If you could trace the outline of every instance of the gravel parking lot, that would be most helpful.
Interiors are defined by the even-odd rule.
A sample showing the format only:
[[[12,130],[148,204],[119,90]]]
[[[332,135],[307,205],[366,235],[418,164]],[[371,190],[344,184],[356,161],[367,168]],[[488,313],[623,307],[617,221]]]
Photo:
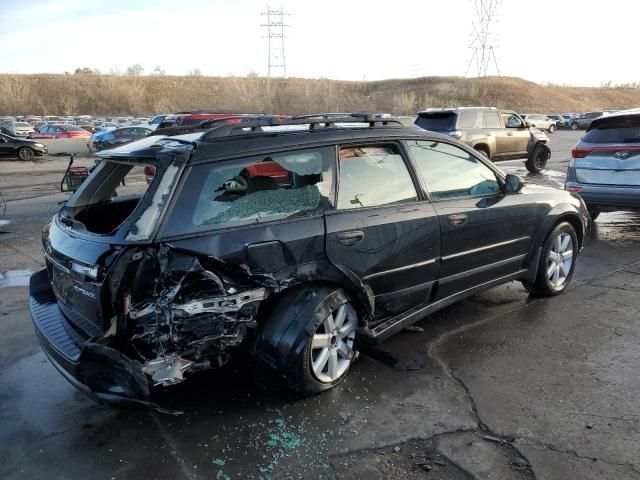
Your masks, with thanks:
[[[124,479],[128,478],[187,479],[273,478],[576,479],[640,479],[640,403],[638,399],[640,359],[639,289],[640,285],[640,216],[621,213],[602,214],[595,225],[592,241],[579,258],[573,282],[567,293],[554,298],[534,299],[516,282],[473,296],[436,314],[362,355],[342,385],[320,396],[302,400],[283,393],[255,387],[252,370],[241,360],[223,371],[200,375],[158,394],[159,404],[185,413],[175,416],[140,410],[113,410],[98,406],[75,390],[47,361],[36,340],[26,306],[28,275],[43,266],[39,232],[67,195],[57,191],[68,159],[51,157],[29,162],[0,161],[0,254],[0,478]],[[582,132],[558,131],[551,135],[552,158],[543,174],[529,176],[521,160],[499,164],[506,171],[523,175],[529,181],[561,188],[571,149]],[[77,165],[92,165],[93,158],[78,158]]]

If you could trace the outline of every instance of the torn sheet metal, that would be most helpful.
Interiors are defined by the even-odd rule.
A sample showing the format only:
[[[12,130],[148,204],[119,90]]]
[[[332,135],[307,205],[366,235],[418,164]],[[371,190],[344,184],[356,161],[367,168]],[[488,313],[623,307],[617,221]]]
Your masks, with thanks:
[[[142,370],[145,374],[150,376],[155,386],[160,385],[167,386],[179,383],[184,379],[183,373],[193,365],[193,362],[174,356],[166,356],[168,357],[159,358],[149,361],[142,366]]]

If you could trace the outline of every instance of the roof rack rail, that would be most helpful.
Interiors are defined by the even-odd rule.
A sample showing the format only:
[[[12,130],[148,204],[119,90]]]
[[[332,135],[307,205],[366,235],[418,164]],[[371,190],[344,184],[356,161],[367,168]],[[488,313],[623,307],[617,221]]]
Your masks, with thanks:
[[[269,133],[264,131],[262,127],[273,127],[303,125],[309,125],[309,131],[315,131],[317,127],[324,128],[335,127],[338,123],[349,124],[355,124],[357,123],[368,124],[371,129],[377,125],[383,126],[406,127],[400,120],[391,117],[379,118],[374,114],[356,113],[341,117],[332,117],[325,114],[306,115],[298,118],[285,119],[281,119],[277,117],[271,117],[261,120],[254,120],[240,123],[224,124],[211,129],[202,138],[203,141],[211,140],[238,135]]]
[[[269,115],[265,112],[245,112],[237,110],[219,109],[202,109],[200,110],[195,110],[188,113],[193,114],[221,114],[242,115]]]
[[[186,125],[174,125],[153,131],[149,136],[157,136],[161,135],[172,136],[180,135],[202,131],[206,131],[218,125],[215,124],[238,123],[245,123],[250,121],[263,120],[271,118],[271,115],[260,115],[252,116],[243,114],[243,115],[232,116],[216,119],[204,120],[196,124]]]

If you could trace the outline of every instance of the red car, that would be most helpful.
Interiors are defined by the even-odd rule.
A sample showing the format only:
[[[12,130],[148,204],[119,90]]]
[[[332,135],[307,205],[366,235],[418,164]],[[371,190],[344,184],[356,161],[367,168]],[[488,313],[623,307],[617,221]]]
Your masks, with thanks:
[[[37,132],[31,133],[27,138],[34,139],[51,139],[74,138],[84,138],[88,140],[91,136],[90,132],[74,125],[46,125]]]
[[[192,125],[196,125],[206,120],[217,120],[226,118],[230,117],[247,116],[254,116],[259,114],[245,114],[223,113],[193,113],[183,116],[177,120],[177,124],[183,126]],[[235,120],[234,122],[229,122],[232,123],[239,122],[239,120]]]

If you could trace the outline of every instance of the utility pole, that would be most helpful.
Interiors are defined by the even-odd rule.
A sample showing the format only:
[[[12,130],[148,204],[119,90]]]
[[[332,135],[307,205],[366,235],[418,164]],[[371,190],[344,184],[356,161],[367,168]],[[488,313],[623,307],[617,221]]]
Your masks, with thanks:
[[[497,75],[500,76],[495,50],[498,46],[498,41],[494,29],[496,25],[499,6],[501,0],[472,0],[473,4],[474,12],[472,39],[470,48],[474,51],[467,67],[466,75],[467,77],[473,66],[477,77],[486,77],[491,63],[495,68]]]
[[[267,5],[266,10],[260,14],[266,17],[267,23],[261,25],[262,28],[266,28],[266,34],[262,37],[268,39],[268,77],[276,76],[281,77],[286,77],[285,42],[285,27],[290,26],[284,23],[284,18],[290,15],[284,11],[282,6],[278,9],[272,9]]]

